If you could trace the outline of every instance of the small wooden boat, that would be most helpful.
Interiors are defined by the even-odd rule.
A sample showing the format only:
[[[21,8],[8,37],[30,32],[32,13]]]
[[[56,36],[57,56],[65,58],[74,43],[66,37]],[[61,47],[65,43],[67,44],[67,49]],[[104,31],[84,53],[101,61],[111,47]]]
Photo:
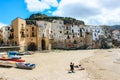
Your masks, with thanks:
[[[25,62],[25,60],[20,59],[8,58],[0,58],[0,60],[5,61],[10,61],[21,62]]]
[[[25,60],[19,59],[10,59],[10,61],[21,62],[25,62]]]
[[[15,51],[11,51],[9,52],[8,53],[8,57],[10,58],[21,59],[21,56],[18,56],[19,52]]]
[[[26,52],[22,52],[18,54],[25,55],[29,55],[36,54],[34,52],[30,51],[24,51]]]
[[[6,61],[10,61],[9,60],[8,58],[0,58],[0,60]]]
[[[16,63],[12,61],[0,61],[0,66],[11,67],[15,66]]]
[[[34,69],[35,68],[35,64],[27,63],[19,62],[17,63],[16,64],[17,69],[18,68],[27,69]]]

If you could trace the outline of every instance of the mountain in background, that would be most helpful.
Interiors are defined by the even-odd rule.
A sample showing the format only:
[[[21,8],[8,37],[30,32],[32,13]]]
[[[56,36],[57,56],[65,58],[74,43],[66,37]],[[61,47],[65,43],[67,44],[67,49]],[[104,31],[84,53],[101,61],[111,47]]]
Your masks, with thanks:
[[[29,24],[35,24],[36,26],[36,21],[38,20],[42,20],[52,22],[54,20],[63,20],[64,22],[64,24],[75,24],[79,25],[83,24],[84,26],[84,21],[78,20],[74,19],[76,18],[66,17],[52,16],[48,16],[44,14],[38,13],[36,14],[29,15],[31,16],[28,18],[26,18],[26,23]]]
[[[114,29],[120,30],[120,25],[112,25],[114,26],[110,26],[111,31],[112,30],[116,30]]]

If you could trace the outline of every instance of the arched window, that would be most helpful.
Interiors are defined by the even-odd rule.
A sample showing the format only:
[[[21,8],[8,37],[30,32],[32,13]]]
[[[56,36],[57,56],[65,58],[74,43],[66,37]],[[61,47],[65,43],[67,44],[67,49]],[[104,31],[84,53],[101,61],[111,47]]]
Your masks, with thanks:
[[[76,44],[77,44],[77,41],[75,39],[73,43]]]
[[[32,37],[34,37],[35,36],[33,31],[32,33]]]
[[[66,33],[68,34],[68,30]]]
[[[82,37],[82,29],[80,29],[80,37]]]
[[[32,27],[32,31],[34,31],[34,27]]]
[[[72,33],[74,33],[74,30],[72,28]]]

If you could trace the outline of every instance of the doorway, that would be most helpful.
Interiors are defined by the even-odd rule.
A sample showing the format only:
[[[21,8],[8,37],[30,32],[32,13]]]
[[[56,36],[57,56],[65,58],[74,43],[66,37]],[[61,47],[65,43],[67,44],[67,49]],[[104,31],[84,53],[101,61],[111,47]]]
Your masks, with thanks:
[[[46,44],[45,40],[42,39],[42,43],[41,47],[42,45],[42,50],[46,50]]]
[[[30,42],[32,43],[29,43],[28,48],[29,51],[33,51],[37,50],[37,47],[35,43],[34,42]]]

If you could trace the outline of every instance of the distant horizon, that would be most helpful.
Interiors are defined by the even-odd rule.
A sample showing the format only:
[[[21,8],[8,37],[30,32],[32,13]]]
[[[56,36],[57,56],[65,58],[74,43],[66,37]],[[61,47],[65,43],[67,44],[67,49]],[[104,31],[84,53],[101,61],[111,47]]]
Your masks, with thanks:
[[[116,25],[120,25],[120,14],[119,16],[120,10],[120,4],[119,6],[120,1],[116,0],[107,0],[103,1],[95,0],[91,0],[90,4],[89,1],[90,0],[75,0],[71,1],[65,0],[18,0],[20,1],[14,0],[8,0],[10,1],[1,0],[0,6],[1,5],[0,9],[1,13],[0,18],[0,26],[6,25],[10,25],[12,20],[13,20],[18,17],[23,18],[23,19],[28,18],[31,14],[36,13],[41,13],[50,16],[70,17],[74,18],[78,20],[81,20],[85,22],[85,24],[90,25],[111,25],[109,26]]]

